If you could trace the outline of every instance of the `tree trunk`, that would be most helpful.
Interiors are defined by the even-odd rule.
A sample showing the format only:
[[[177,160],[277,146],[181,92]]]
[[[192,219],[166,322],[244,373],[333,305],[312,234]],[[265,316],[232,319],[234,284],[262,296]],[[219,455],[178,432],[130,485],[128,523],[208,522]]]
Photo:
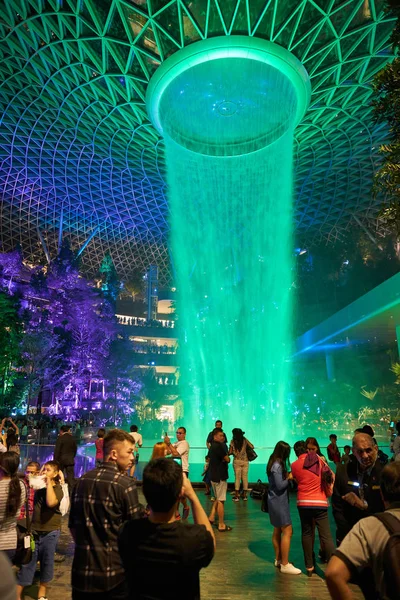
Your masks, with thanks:
[[[117,388],[118,378],[115,379],[114,390],[114,402],[113,413],[114,411],[113,417],[114,425],[116,425],[116,419],[117,401]]]

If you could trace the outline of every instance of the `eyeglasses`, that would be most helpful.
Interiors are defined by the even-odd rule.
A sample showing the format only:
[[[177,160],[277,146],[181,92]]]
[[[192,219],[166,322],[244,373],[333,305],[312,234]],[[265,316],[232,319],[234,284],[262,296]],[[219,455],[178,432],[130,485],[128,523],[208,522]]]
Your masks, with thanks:
[[[177,431],[176,434],[177,435],[183,435],[184,432]]]

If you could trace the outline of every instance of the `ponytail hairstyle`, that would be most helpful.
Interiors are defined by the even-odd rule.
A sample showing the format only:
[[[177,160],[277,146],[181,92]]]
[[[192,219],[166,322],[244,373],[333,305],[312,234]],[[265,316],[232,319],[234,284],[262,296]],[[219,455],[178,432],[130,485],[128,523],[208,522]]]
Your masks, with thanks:
[[[10,481],[9,490],[5,514],[5,517],[15,517],[20,507],[21,497],[21,486],[19,477],[17,472],[20,458],[18,454],[14,452],[7,451],[7,452],[0,454],[0,469],[6,477],[10,477]]]

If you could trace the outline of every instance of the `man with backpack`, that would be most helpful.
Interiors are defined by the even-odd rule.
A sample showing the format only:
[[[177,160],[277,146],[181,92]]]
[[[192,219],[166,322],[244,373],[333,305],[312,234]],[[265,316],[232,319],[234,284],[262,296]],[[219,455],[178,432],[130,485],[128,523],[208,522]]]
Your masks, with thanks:
[[[386,509],[384,513],[378,513],[360,520],[345,537],[331,559],[325,573],[328,589],[333,600],[350,600],[354,597],[348,583],[352,581],[360,585],[366,599],[395,600],[400,599],[400,462],[392,462],[383,469],[381,479],[381,487]]]

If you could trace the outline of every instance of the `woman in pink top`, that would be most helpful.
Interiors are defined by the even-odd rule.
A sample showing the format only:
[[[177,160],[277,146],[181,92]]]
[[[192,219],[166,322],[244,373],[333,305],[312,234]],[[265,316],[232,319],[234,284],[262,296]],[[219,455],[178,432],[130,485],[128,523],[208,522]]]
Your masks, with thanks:
[[[304,441],[294,443],[294,450],[298,458],[292,465],[292,476],[298,482],[297,503],[302,529],[302,543],[307,575],[311,576],[315,569],[315,557],[313,549],[315,536],[315,527],[317,527],[321,546],[324,550],[326,558],[328,561],[335,549],[330,529],[328,515],[328,509],[329,503],[323,477],[322,470],[325,464],[316,452],[307,452],[307,447]],[[330,472],[328,479],[332,479],[330,485],[333,484],[334,474]]]
[[[96,467],[100,467],[104,460],[104,454],[103,447],[105,434],[106,432],[104,428],[100,428],[98,431],[97,436],[98,438],[95,443],[96,450],[96,454],[95,458],[96,462]]]

